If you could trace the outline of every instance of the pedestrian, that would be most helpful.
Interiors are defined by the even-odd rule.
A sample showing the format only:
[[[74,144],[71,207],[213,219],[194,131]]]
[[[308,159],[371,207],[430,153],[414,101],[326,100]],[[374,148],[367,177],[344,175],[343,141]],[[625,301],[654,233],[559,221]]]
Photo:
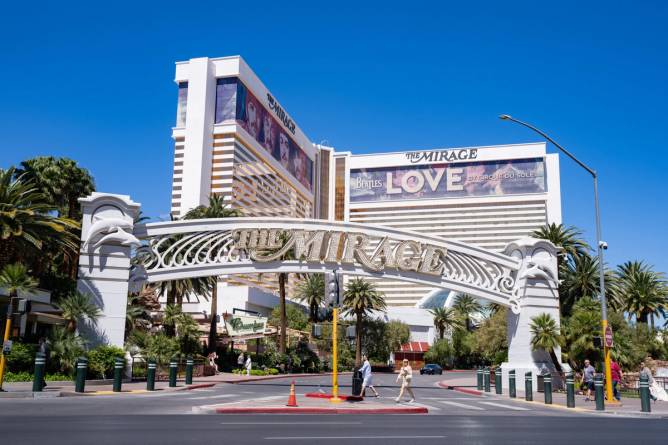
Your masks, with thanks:
[[[589,360],[585,360],[584,364],[583,375],[583,382],[586,388],[586,396],[585,401],[592,401],[591,396],[594,389],[594,382],[595,368],[591,365]]]
[[[639,377],[645,377],[648,379],[648,383],[650,391],[650,397],[653,401],[657,402],[657,396],[653,393],[652,389],[655,381],[652,375],[650,368],[646,366],[645,362],[641,362],[640,366],[640,370]]]
[[[402,363],[402,367],[396,381],[402,380],[401,389],[399,395],[395,400],[398,404],[401,400],[405,391],[406,391],[410,394],[411,398],[408,403],[413,403],[415,400],[415,396],[411,388],[412,376],[412,369],[407,359],[404,359]]]
[[[251,359],[250,354],[248,354],[245,363],[246,375],[249,376],[251,375],[252,362]]]
[[[376,397],[380,397],[373,385],[372,378],[372,372],[370,363],[365,353],[362,357],[363,359],[363,365],[359,370],[362,374],[363,380],[362,387],[360,392],[360,396],[363,397],[365,393],[365,389],[368,388],[372,390]]]
[[[245,361],[244,354],[245,353],[241,352],[238,357],[237,361],[238,369],[241,371],[243,369]]]
[[[215,375],[220,373],[219,369],[218,371],[217,361],[218,357],[217,353],[214,351],[210,353],[209,353],[207,357],[208,359],[209,365],[214,368]]]
[[[40,337],[38,342],[38,352],[42,353],[45,361],[44,369],[46,369],[50,355],[50,349],[47,341],[45,337]],[[44,378],[46,371],[42,375],[42,389],[47,386],[46,382]]]
[[[613,391],[614,398],[618,401],[622,400],[621,399],[621,394],[620,392],[621,388],[621,383],[623,375],[621,368],[618,363],[611,359],[610,367],[611,365],[611,375]]]

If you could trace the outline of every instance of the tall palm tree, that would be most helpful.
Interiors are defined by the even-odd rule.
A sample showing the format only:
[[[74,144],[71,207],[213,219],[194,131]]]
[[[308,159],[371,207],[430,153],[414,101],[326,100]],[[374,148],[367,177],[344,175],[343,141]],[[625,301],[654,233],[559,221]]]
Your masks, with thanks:
[[[80,227],[79,223],[69,219],[54,216],[53,212],[56,208],[24,174],[15,177],[15,170],[13,167],[6,170],[0,169],[0,266],[11,262],[20,261],[42,259],[44,246],[48,243],[56,245],[64,252],[69,255],[74,255],[79,248],[79,240],[74,231]]]
[[[438,307],[430,310],[430,312],[434,318],[434,324],[438,331],[440,340],[444,338],[446,332],[451,332],[456,329],[463,329],[464,324],[460,315],[456,309],[452,308]]]
[[[184,215],[184,219],[197,219],[218,218],[239,217],[243,215],[240,210],[232,208],[225,202],[222,195],[214,194],[209,197],[208,206],[200,206],[190,210]],[[218,277],[210,277],[205,281],[210,290],[211,299],[210,304],[210,325],[208,341],[208,352],[212,352],[216,350],[217,336],[217,302],[218,298],[217,291]]]
[[[578,257],[588,253],[591,249],[587,242],[581,238],[582,232],[577,228],[572,226],[568,227],[561,224],[550,223],[532,232],[531,236],[536,238],[548,240],[558,247],[562,249],[559,255],[561,260],[565,259]]]
[[[625,263],[619,266],[616,272],[616,284],[613,292],[622,302],[624,310],[635,317],[639,323],[647,324],[650,318],[654,321],[654,316],[660,314],[664,316],[668,307],[668,284],[663,274],[655,271],[647,264],[637,261]]]
[[[472,330],[471,315],[478,313],[482,311],[483,307],[475,298],[467,294],[463,294],[456,297],[453,307],[460,315],[465,321],[465,326],[467,330]]]
[[[343,305],[346,314],[353,315],[356,317],[356,354],[355,363],[358,367],[361,363],[362,335],[362,325],[363,317],[367,315],[372,311],[385,311],[386,305],[383,294],[378,292],[370,282],[360,278],[354,278],[347,283],[343,297]]]
[[[7,264],[0,272],[0,287],[4,288],[8,291],[10,298],[16,298],[19,292],[30,292],[37,287],[37,281],[29,275],[27,268],[23,264],[17,263],[15,264]]]
[[[305,279],[298,283],[296,294],[297,299],[307,303],[309,307],[309,318],[312,323],[318,323],[319,309],[324,299],[325,285],[324,274],[308,274]]]
[[[549,353],[551,359],[557,371],[561,372],[561,366],[554,349],[560,345],[561,336],[559,328],[556,321],[550,314],[543,313],[531,318],[530,329],[532,334],[531,343],[533,350],[543,350]]]
[[[101,314],[100,308],[92,302],[89,295],[76,291],[75,291],[56,304],[62,310],[62,316],[67,322],[67,330],[72,333],[75,333],[77,329],[78,321],[85,317],[87,319],[93,324],[96,324],[97,320]]]

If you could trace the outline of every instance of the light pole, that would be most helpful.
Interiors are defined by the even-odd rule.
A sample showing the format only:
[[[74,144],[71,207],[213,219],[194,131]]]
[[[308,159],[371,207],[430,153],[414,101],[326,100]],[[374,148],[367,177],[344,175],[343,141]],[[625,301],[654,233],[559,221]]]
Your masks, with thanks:
[[[600,293],[602,326],[602,335],[604,347],[604,351],[605,373],[607,398],[609,402],[614,401],[612,387],[610,360],[610,349],[607,345],[606,336],[606,332],[608,327],[607,314],[607,306],[605,289],[603,250],[607,249],[607,243],[601,239],[601,228],[598,189],[598,177],[597,172],[589,167],[560,145],[544,132],[532,125],[514,118],[505,114],[498,116],[502,120],[511,121],[528,128],[540,135],[555,146],[590,174],[593,179],[595,207],[595,218],[599,268]]]
[[[332,397],[330,398],[330,402],[335,403],[339,403],[343,400],[338,395],[338,340],[338,310],[340,303],[340,288],[336,268],[331,276],[332,278],[326,286],[326,293],[329,287],[329,293],[326,297],[326,301],[329,301],[333,308],[332,317],[333,321],[332,328]]]

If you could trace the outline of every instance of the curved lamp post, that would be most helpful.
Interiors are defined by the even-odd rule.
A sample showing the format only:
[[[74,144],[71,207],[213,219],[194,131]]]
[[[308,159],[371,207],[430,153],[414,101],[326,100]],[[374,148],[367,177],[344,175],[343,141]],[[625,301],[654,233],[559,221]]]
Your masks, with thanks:
[[[532,125],[514,118],[507,114],[498,115],[501,120],[510,121],[528,128],[541,136],[550,142],[590,174],[593,179],[595,207],[595,218],[600,280],[600,292],[602,327],[602,337],[604,340],[604,352],[606,389],[608,401],[613,401],[610,361],[610,350],[605,342],[606,332],[608,326],[607,315],[607,305],[605,291],[604,264],[603,257],[603,250],[607,248],[607,243],[601,239],[601,229],[598,190],[598,177],[597,172],[586,165],[544,132]]]

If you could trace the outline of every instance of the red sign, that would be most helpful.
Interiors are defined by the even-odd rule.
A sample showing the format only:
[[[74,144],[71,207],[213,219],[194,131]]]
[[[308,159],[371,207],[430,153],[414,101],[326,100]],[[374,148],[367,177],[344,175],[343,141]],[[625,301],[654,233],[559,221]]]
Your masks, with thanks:
[[[611,327],[607,326],[605,330],[605,345],[608,349],[613,347],[613,332]]]

